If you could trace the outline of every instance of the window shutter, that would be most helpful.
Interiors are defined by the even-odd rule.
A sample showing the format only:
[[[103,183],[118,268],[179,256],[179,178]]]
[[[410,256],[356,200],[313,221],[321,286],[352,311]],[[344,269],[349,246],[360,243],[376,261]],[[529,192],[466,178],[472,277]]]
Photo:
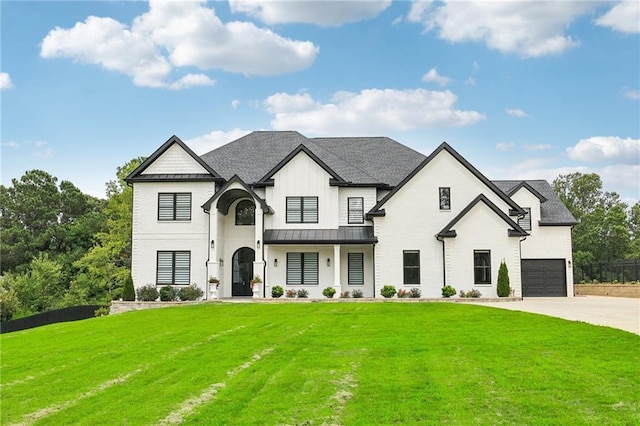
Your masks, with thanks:
[[[177,193],[175,200],[175,220],[191,220],[191,193]]]
[[[175,275],[174,284],[179,285],[190,285],[190,252],[175,252],[175,267],[174,271]]]
[[[174,194],[170,193],[161,193],[158,197],[158,220],[174,220],[174,207],[173,209],[174,201]]]
[[[287,206],[286,207],[286,222],[291,223],[300,223],[302,220],[302,197],[287,197],[286,202]]]
[[[348,285],[364,285],[364,270],[363,253],[348,253]]]
[[[300,285],[302,282],[302,253],[287,253],[287,285]]]
[[[318,223],[318,197],[302,197],[303,205],[303,222],[308,223]]]
[[[303,253],[304,264],[303,271],[303,284],[308,285],[318,284],[318,253]]]

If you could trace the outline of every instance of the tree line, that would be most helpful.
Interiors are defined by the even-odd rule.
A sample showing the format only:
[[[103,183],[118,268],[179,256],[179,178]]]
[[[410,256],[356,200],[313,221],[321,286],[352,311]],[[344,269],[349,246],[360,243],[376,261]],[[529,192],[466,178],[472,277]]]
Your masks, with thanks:
[[[137,157],[117,169],[116,179],[106,183],[106,199],[99,199],[83,193],[70,181],[60,181],[43,170],[30,170],[18,180],[13,178],[11,187],[0,186],[0,227],[2,231],[0,251],[0,319],[5,320],[63,307],[87,304],[106,304],[121,297],[125,281],[130,279],[131,258],[132,190],[123,179],[145,159]],[[628,207],[616,192],[603,192],[601,178],[596,174],[573,173],[560,176],[553,181],[553,188],[578,221],[573,231],[573,250],[574,264],[581,265],[599,261],[640,257],[640,202]]]

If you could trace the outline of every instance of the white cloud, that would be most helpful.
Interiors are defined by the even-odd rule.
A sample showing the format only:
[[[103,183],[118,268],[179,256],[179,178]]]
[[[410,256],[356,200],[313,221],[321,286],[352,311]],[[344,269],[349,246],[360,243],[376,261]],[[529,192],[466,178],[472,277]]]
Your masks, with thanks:
[[[528,116],[524,111],[520,109],[506,108],[505,111],[509,116],[520,118],[523,118]]]
[[[3,90],[10,89],[14,86],[12,82],[9,74],[5,72],[0,72],[0,90]]]
[[[528,151],[537,151],[548,150],[552,148],[552,145],[548,144],[524,144],[524,149]]]
[[[232,99],[231,105],[233,109],[238,109],[236,108],[240,105],[241,101],[237,99],[233,100]]]
[[[626,97],[632,100],[640,100],[640,90],[628,90],[624,93],[625,97]]]
[[[623,164],[640,164],[640,139],[624,138],[613,136],[598,136],[580,140],[575,146],[567,148],[568,155],[572,160],[592,163],[605,162]]]
[[[43,39],[40,55],[46,58],[66,57],[77,61],[99,65],[108,70],[122,73],[131,77],[137,86],[178,89],[201,85],[211,85],[215,82],[204,74],[187,74],[172,82],[171,77],[178,67],[195,67],[201,69],[218,69],[248,75],[273,75],[296,71],[307,67],[315,60],[319,49],[309,41],[294,41],[280,36],[267,29],[262,29],[249,22],[236,22],[222,23],[212,8],[208,8],[204,1],[190,2],[170,2],[159,0],[151,0],[149,4],[149,11],[135,18],[130,27],[114,19],[90,16],[83,22],[77,22],[71,29],[55,28]]]
[[[432,91],[421,89],[396,90],[392,89],[367,89],[359,93],[339,92],[334,95],[331,102],[323,103],[315,100],[307,93],[297,94],[277,93],[267,98],[262,104],[276,117],[271,121],[273,129],[280,130],[294,128],[303,133],[311,134],[372,135],[421,128],[448,127],[472,125],[484,119],[484,115],[476,111],[465,111],[454,109],[457,98],[451,91]]]
[[[501,142],[496,144],[496,149],[500,151],[506,151],[511,149],[515,147],[515,143],[511,142]]]
[[[17,149],[21,146],[20,145],[18,142],[14,141],[8,141],[10,142],[2,143],[2,146],[13,149]]]
[[[262,0],[228,0],[232,12],[245,14],[256,18],[268,24],[297,23],[308,23],[323,26],[339,26],[344,24],[373,18],[391,5],[391,0],[373,1],[333,1],[328,4],[324,1],[284,1]]]
[[[493,1],[489,2],[453,1],[436,2],[428,1],[417,1],[412,4],[408,17],[410,21],[423,23],[426,31],[436,30],[440,38],[454,43],[467,42],[481,42],[491,49],[507,53],[514,53],[524,57],[537,57],[562,53],[566,50],[578,45],[578,41],[565,34],[566,28],[578,17],[594,10],[596,6],[594,2],[554,1],[529,1],[519,2]]]
[[[251,131],[236,128],[227,132],[221,131],[212,131],[208,133],[191,139],[185,140],[185,142],[196,154],[201,155],[250,133]]]
[[[434,82],[441,86],[445,86],[451,82],[451,78],[446,77],[438,74],[437,69],[433,68],[423,75],[422,80],[424,82]]]
[[[465,84],[471,86],[475,86],[477,83],[476,79],[473,77],[469,77],[465,80]]]
[[[615,4],[610,10],[595,21],[597,25],[608,27],[618,32],[631,33],[640,33],[640,2],[637,0],[626,0]]]

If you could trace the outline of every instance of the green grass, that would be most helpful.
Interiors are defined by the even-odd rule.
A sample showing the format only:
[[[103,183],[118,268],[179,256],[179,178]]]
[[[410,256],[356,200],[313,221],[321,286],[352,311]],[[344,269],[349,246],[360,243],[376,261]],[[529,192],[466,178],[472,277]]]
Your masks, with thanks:
[[[289,304],[208,304],[134,312],[6,334],[1,336],[1,424],[128,424],[233,424],[237,425],[330,424],[356,425],[389,424],[617,424],[640,424],[640,336],[613,329],[518,312],[464,304],[430,303],[293,303]]]

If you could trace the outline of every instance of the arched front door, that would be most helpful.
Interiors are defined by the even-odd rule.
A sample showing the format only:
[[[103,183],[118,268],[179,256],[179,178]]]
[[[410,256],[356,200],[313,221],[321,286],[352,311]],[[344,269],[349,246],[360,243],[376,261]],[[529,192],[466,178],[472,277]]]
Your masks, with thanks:
[[[246,247],[238,249],[233,255],[232,260],[232,296],[252,296],[253,293],[250,282],[253,277],[253,263],[255,259],[255,253],[253,249]]]

